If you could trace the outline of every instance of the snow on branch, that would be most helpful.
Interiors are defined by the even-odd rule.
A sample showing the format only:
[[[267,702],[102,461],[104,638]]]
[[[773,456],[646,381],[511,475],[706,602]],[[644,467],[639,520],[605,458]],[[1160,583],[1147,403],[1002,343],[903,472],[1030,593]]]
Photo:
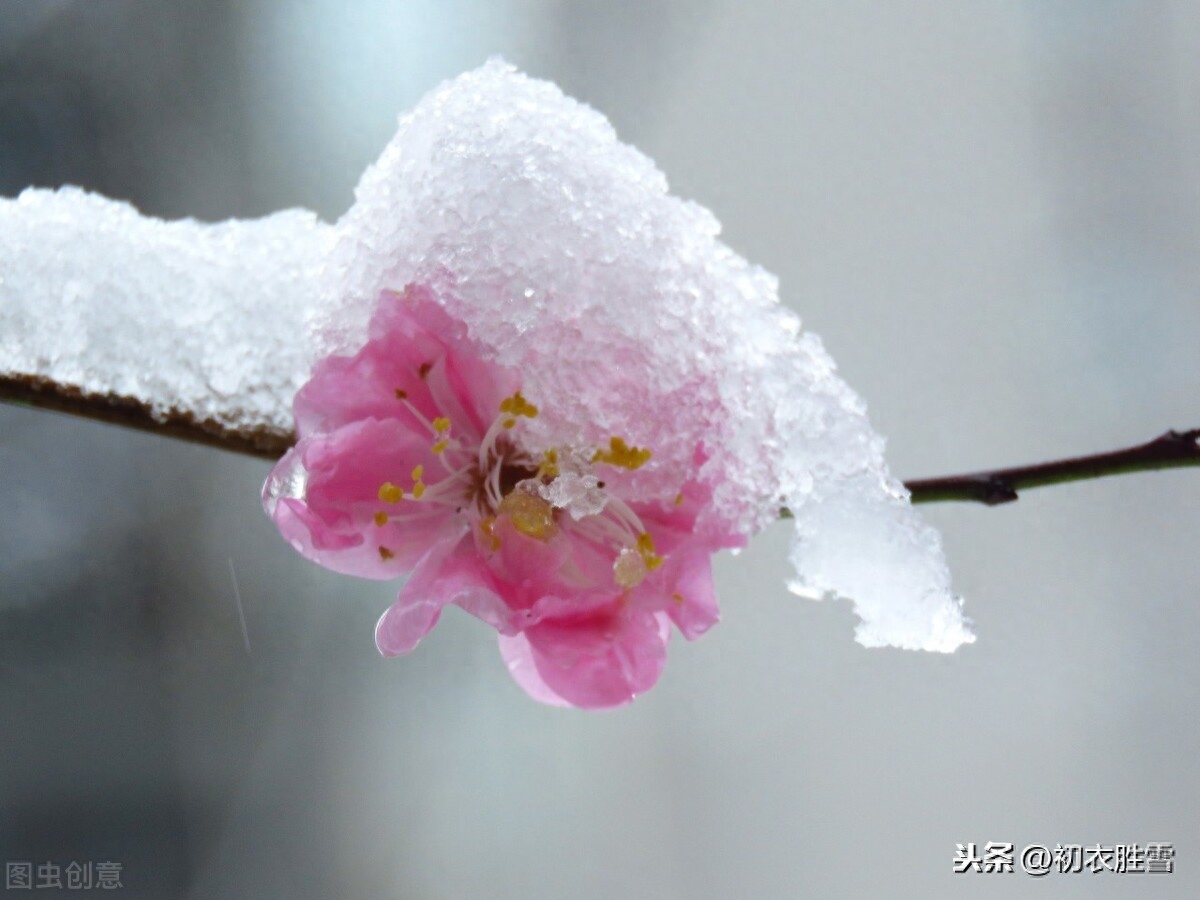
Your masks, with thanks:
[[[851,598],[862,621],[856,636],[865,645],[949,651],[973,639],[951,584],[939,536],[913,509],[902,484],[890,474],[863,400],[842,380],[822,344],[779,299],[777,279],[721,242],[719,222],[708,210],[670,195],[665,177],[644,154],[621,142],[604,116],[497,60],[432,90],[400,123],[399,132],[356,188],[356,204],[334,225],[295,209],[254,221],[166,222],[140,216],[132,207],[74,189],[27,191],[15,200],[0,200],[0,394],[78,412],[106,407],[103,417],[269,456],[281,451],[293,430],[292,401],[317,360],[345,367],[366,342],[380,298],[419,284],[472,339],[479,367],[514,372],[539,415],[523,425],[522,448],[532,459],[552,448],[604,448],[616,437],[653,453],[636,470],[607,479],[630,508],[669,507],[687,483],[707,498],[695,515],[694,533],[749,536],[776,519],[781,506],[795,514],[793,590],[805,596]],[[462,374],[439,375],[444,383],[470,395]]]
[[[259,220],[206,224],[191,220],[168,222],[140,215],[131,205],[69,187],[56,191],[29,189],[14,200],[0,200],[0,397],[272,456],[284,452],[292,433],[291,400],[313,362],[309,322],[317,303],[319,273],[331,245],[333,229],[310,212],[290,209]]]

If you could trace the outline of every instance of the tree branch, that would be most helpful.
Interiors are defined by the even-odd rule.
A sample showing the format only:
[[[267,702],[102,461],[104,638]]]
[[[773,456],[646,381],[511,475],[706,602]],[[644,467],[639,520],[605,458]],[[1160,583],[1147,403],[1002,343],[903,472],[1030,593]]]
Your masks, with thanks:
[[[164,416],[156,416],[146,402],[135,397],[88,393],[75,386],[58,383],[38,376],[10,374],[0,374],[0,401],[56,411],[203,444],[225,450],[272,460],[280,458],[294,442],[293,433],[263,425],[252,429],[235,429],[212,419],[200,419],[191,412],[174,410]]]
[[[1147,443],[1115,451],[1004,469],[910,481],[906,483],[915,504],[951,501],[969,501],[997,505],[1017,500],[1020,490],[1131,473],[1200,465],[1200,428],[1182,432],[1172,430]]]
[[[1114,451],[1023,466],[905,482],[914,504],[956,501],[976,502],[991,506],[1015,501],[1022,490],[1123,474],[1200,465],[1200,428],[1187,431],[1169,431],[1147,443]],[[200,419],[186,411],[174,411],[164,416],[155,416],[147,404],[137,398],[107,394],[88,394],[76,387],[33,376],[0,374],[0,401],[63,412],[169,436],[270,460],[279,459],[294,442],[292,433],[263,425],[253,429],[233,429],[213,419]]]

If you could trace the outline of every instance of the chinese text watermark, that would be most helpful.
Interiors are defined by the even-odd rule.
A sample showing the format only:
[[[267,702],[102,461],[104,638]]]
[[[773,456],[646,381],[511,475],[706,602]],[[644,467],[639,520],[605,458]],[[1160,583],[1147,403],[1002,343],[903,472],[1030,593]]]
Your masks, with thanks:
[[[114,861],[71,861],[65,864],[51,861],[38,862],[30,861],[6,861],[6,890],[26,890],[49,889],[72,890],[110,890],[122,888],[121,876],[122,864]]]
[[[1026,845],[1018,852],[1014,843],[990,841],[984,844],[957,843],[952,867],[954,873],[1013,873],[1019,869],[1028,875],[1039,877],[1052,873],[1171,874],[1174,870],[1175,851],[1172,843],[1158,842],[1107,845],[1055,844],[1053,848],[1039,844]]]

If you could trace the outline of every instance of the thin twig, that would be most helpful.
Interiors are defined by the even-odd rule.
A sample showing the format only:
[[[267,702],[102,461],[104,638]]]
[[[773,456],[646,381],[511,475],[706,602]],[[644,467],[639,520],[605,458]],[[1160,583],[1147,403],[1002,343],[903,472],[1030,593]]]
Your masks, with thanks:
[[[1200,428],[1187,431],[1169,431],[1145,444],[1109,452],[1009,468],[910,481],[906,483],[913,503],[960,501],[997,505],[1017,500],[1020,490],[1130,473],[1200,465]],[[0,401],[59,411],[152,432],[267,459],[278,459],[295,442],[292,434],[277,428],[232,429],[212,420],[200,420],[188,412],[175,412],[163,417],[155,417],[147,404],[137,398],[84,393],[77,388],[30,376],[0,375]]]
[[[997,505],[1017,500],[1020,490],[1131,473],[1200,465],[1200,428],[1182,432],[1172,430],[1145,444],[1114,451],[1017,467],[910,481],[906,483],[914,503],[966,501]]]

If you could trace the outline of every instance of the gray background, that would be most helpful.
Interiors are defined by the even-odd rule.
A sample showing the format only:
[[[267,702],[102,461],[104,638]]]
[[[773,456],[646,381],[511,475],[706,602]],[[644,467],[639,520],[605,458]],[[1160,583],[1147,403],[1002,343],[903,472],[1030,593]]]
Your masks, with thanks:
[[[379,659],[371,629],[396,587],[335,577],[298,558],[280,539],[257,505],[267,464],[100,425],[0,407],[0,854],[6,860],[118,860],[129,897],[382,898],[1196,897],[1200,890],[1196,713],[1200,475],[1169,472],[1047,490],[1006,508],[930,507],[981,639],[953,657],[858,648],[846,606],[805,602],[786,593],[786,526],[716,563],[725,621],[696,645],[676,640],[662,684],[627,710],[602,715],[553,710],[529,702],[504,673],[489,628],[453,613],[410,659]],[[608,113],[621,135],[657,160],[677,192],[712,207],[735,248],[782,276],[783,296],[825,340],[886,436],[895,472],[912,477],[1105,449],[1200,423],[1195,395],[1200,307],[1200,3],[1135,2],[490,2],[159,3],[125,0],[0,0],[0,193],[73,181],[133,202],[150,214],[222,219],[304,204],[333,219],[348,206],[356,178],[390,138],[397,115],[429,87],[498,53]],[[951,875],[955,842],[1175,843],[1174,875]]]

